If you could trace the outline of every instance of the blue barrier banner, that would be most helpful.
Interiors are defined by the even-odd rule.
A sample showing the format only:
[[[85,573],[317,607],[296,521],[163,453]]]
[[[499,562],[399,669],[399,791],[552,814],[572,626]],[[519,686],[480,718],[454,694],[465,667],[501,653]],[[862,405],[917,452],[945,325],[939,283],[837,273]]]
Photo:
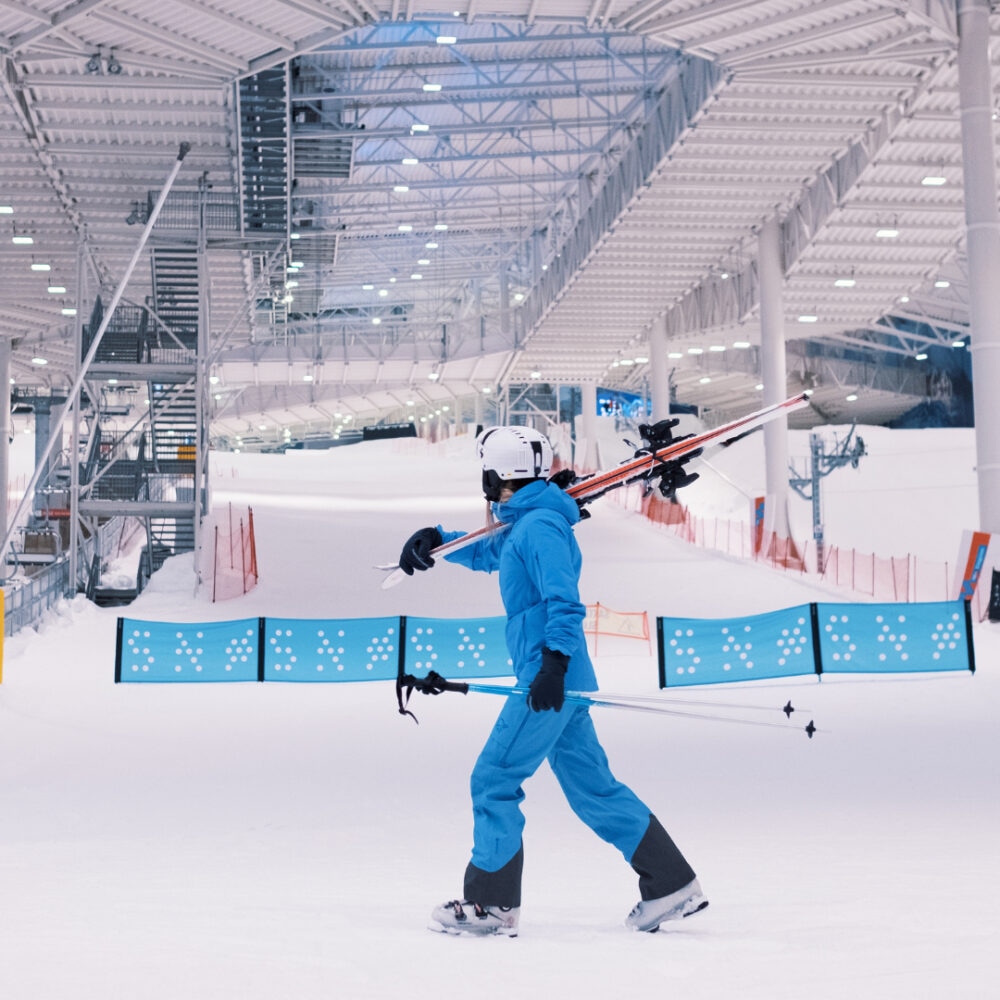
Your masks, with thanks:
[[[660,678],[660,688],[775,678],[815,673],[816,665],[810,606],[805,605],[759,615],[732,619],[687,619],[657,618]]]
[[[473,619],[447,619],[414,617],[408,616],[405,620],[406,637],[404,666],[406,672],[419,677],[433,670],[451,680],[473,681],[477,678],[510,677],[513,671],[505,640],[506,618],[502,616]]]
[[[943,602],[876,604],[842,604],[820,603],[816,605],[822,667],[823,673],[905,673],[929,671],[974,670],[974,660],[967,602],[959,600]]]
[[[325,682],[387,680],[396,680],[400,656],[400,620],[398,616],[380,618],[356,619],[315,619],[265,618],[263,629],[263,667],[261,679],[266,681]]]
[[[258,681],[258,648],[259,618],[249,618],[234,621],[187,624],[155,622],[127,619],[118,619],[118,653],[116,667],[116,680],[123,682],[187,682]]]

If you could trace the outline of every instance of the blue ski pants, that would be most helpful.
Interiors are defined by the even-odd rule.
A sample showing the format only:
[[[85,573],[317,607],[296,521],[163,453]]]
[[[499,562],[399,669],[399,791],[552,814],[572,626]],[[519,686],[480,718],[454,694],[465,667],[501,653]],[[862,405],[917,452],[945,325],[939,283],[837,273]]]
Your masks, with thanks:
[[[471,863],[482,872],[498,872],[520,852],[524,818],[519,805],[524,798],[522,784],[547,759],[574,813],[601,838],[617,847],[629,862],[650,825],[650,810],[628,787],[614,778],[596,733],[587,706],[567,703],[561,711],[533,712],[522,694],[508,697],[471,775],[474,820],[474,844]]]

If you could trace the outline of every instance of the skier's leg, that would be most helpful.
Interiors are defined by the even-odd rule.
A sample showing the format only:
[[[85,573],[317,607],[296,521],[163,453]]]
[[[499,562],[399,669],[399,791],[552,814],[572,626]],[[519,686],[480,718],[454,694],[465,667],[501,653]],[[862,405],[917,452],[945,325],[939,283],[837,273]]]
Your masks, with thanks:
[[[520,905],[520,887],[523,856],[522,835],[524,819],[519,805],[524,797],[522,783],[534,773],[549,753],[570,719],[568,712],[532,712],[522,695],[508,698],[470,776],[474,821],[474,843],[471,860],[466,871],[464,887],[465,899],[489,906],[516,907]]]
[[[649,809],[628,787],[613,776],[586,706],[573,707],[571,719],[549,755],[549,762],[572,809],[599,836],[616,846],[639,875],[640,894],[643,900],[667,896],[695,880],[695,873],[666,831]]]

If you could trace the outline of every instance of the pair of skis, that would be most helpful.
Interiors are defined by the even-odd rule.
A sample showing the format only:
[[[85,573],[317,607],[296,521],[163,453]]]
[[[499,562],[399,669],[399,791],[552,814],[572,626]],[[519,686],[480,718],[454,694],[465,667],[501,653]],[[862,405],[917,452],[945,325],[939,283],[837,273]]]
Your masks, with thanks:
[[[582,506],[611,490],[658,474],[657,467],[667,463],[678,462],[709,445],[723,442],[762,425],[771,420],[807,405],[809,393],[801,393],[709,430],[667,444],[662,447],[638,453],[634,458],[568,486],[565,492]],[[497,521],[442,544],[431,551],[431,555],[436,558],[465,547],[491,534],[505,529],[507,525]],[[395,564],[378,566],[389,574],[382,583],[382,589],[387,589],[399,583],[407,575]]]

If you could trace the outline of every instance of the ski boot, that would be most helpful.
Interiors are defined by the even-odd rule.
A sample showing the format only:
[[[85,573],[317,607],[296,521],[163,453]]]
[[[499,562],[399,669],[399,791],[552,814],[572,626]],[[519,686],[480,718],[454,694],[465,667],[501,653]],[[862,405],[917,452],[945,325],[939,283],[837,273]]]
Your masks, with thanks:
[[[516,937],[518,931],[519,907],[482,906],[478,903],[462,900],[452,900],[437,907],[432,911],[429,929],[442,933],[457,935],[481,936],[494,935]]]
[[[707,907],[708,901],[703,894],[699,882],[695,879],[680,889],[666,896],[650,900],[642,900],[635,906],[626,919],[626,926],[633,930],[652,933],[657,931],[662,922],[687,917]]]

